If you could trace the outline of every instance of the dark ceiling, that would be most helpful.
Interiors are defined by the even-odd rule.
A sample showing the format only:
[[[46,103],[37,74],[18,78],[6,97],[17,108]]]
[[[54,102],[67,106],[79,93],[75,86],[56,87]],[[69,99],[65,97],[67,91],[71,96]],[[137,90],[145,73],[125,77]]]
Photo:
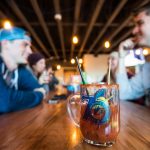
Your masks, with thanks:
[[[131,21],[132,17],[131,12],[136,7],[140,7],[144,5],[150,1],[150,0],[0,0],[0,14],[1,20],[7,18],[11,20],[15,26],[19,26],[24,28],[29,31],[32,37],[33,41],[33,48],[35,51],[39,51],[44,54],[46,58],[54,59],[58,58],[61,60],[71,61],[69,59],[76,56],[81,57],[86,53],[96,54],[108,53],[116,49],[119,42],[131,35],[131,31],[132,25]],[[73,45],[71,41],[72,37],[75,33],[79,38],[79,42],[77,45]],[[105,40],[111,40],[111,48],[106,50],[103,46]],[[62,16],[62,20],[55,20],[54,15],[59,12]]]

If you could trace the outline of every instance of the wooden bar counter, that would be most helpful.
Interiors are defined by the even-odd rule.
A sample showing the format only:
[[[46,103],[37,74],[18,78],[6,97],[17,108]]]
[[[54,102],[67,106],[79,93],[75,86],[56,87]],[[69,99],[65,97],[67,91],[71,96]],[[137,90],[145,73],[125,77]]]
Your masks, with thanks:
[[[69,118],[66,107],[66,101],[63,101],[57,104],[49,104],[44,101],[40,105],[34,108],[26,110],[10,113],[8,114],[0,115],[0,150],[60,150],[96,150],[100,149],[119,150],[150,150],[150,109],[130,102],[121,102],[121,127],[119,135],[116,143],[112,147],[108,148],[93,146],[83,142],[81,134],[79,128],[75,127]]]

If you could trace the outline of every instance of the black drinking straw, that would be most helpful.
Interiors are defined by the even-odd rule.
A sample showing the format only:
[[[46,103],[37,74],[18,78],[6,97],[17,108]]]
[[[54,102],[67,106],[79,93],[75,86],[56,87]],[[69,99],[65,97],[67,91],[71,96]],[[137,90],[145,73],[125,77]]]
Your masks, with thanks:
[[[84,79],[83,76],[82,71],[79,64],[78,58],[76,56],[76,60],[78,68],[78,69],[80,73],[81,78],[84,85],[86,84]],[[86,89],[87,95],[89,95],[87,88]]]

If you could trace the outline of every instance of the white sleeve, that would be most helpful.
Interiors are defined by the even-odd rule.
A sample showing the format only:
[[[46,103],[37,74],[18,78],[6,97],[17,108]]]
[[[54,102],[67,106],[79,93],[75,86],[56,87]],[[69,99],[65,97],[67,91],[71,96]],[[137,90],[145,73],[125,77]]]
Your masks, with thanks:
[[[116,75],[116,81],[119,85],[119,90],[120,98],[121,100],[134,99],[138,98],[144,95],[144,91],[143,80],[142,81],[143,77],[141,76],[143,76],[142,72],[141,72],[137,74],[133,77],[130,79],[128,79],[124,63],[124,61],[120,59],[119,61],[119,65],[118,72]]]

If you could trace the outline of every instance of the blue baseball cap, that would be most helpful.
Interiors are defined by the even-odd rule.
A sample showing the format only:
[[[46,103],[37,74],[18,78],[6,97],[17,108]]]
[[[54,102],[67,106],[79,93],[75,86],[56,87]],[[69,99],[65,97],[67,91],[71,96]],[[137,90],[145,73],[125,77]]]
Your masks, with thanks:
[[[20,39],[31,40],[31,39],[27,34],[27,33],[24,29],[16,27],[12,27],[11,29],[3,29],[5,28],[0,29],[0,41],[7,40],[15,40]]]

